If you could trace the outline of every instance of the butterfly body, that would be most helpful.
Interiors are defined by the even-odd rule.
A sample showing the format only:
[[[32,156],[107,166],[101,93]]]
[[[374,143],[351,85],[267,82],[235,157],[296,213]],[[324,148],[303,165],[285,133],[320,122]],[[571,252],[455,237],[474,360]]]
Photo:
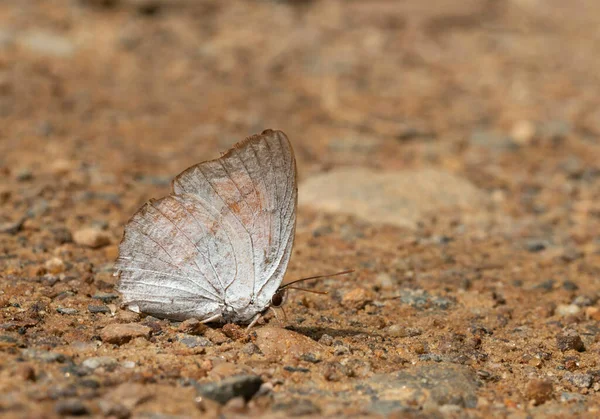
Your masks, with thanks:
[[[116,265],[123,302],[131,309],[158,317],[179,320],[190,318],[224,322],[249,323],[268,308],[283,279],[292,250],[295,230],[297,198],[296,167],[291,144],[283,132],[267,130],[237,144],[220,158],[190,167],[172,181],[172,193],[166,197],[148,202],[131,219],[126,226]]]

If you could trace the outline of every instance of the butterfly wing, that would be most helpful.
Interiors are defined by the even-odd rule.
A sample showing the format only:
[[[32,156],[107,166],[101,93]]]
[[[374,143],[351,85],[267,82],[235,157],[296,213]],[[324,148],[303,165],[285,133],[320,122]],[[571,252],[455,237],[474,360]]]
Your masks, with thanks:
[[[295,157],[290,143],[284,132],[267,130],[261,134],[253,136],[237,144],[219,159],[199,164],[188,169],[173,180],[173,191],[175,195],[186,194],[193,195],[212,206],[215,212],[219,212],[221,222],[237,233],[238,247],[233,253],[238,268],[235,273],[224,279],[225,292],[224,298],[237,314],[236,320],[249,320],[266,307],[283,279],[291,253],[295,230],[297,199],[297,187]]]
[[[296,219],[297,191],[295,160],[289,141],[283,132],[267,130],[237,144],[221,158],[193,166],[176,177],[173,182],[173,194],[147,204],[138,211],[126,226],[116,267],[120,273],[119,289],[123,295],[124,302],[140,311],[167,318],[178,319],[193,317],[205,319],[220,313],[226,306],[231,308],[228,321],[248,321],[267,306],[282,281],[292,249]]]

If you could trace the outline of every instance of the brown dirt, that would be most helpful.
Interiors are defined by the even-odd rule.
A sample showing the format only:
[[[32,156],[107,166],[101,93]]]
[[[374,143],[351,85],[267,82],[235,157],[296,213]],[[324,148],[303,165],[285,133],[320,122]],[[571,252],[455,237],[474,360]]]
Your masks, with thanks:
[[[598,32],[600,3],[526,0],[453,2],[394,1],[193,1],[189,0],[13,1],[0,3],[0,371],[0,415],[26,417],[84,414],[122,417],[155,413],[189,416],[207,413],[294,415],[438,414],[442,415],[597,414],[600,404],[600,186],[600,54]],[[283,129],[294,143],[301,181],[321,172],[343,167],[414,171],[432,167],[470,181],[489,197],[484,222],[469,220],[458,210],[422,216],[416,228],[400,228],[302,206],[288,280],[354,266],[358,272],[344,279],[331,279],[310,285],[331,292],[326,296],[293,292],[286,307],[287,321],[269,317],[248,335],[233,326],[208,328],[139,316],[120,309],[111,269],[125,221],[149,198],[167,194],[169,179],[190,165],[216,156],[235,142],[265,128]],[[239,374],[259,375],[266,384],[251,401],[236,397],[223,407],[198,397],[195,387]]]

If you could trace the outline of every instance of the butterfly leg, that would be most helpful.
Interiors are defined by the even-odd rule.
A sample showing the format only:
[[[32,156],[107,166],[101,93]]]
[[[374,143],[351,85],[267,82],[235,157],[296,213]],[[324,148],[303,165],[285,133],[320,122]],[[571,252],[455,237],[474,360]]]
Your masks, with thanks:
[[[257,313],[253,318],[250,323],[246,329],[247,330],[249,330],[257,323],[261,316],[261,313]]]
[[[221,319],[221,313],[219,313],[215,315],[201,321],[201,323],[208,323]]]

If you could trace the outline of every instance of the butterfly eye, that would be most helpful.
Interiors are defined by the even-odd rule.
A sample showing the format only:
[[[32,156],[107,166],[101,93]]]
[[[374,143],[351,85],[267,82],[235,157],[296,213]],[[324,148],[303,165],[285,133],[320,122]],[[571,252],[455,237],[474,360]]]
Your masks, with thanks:
[[[271,306],[274,307],[280,307],[284,304],[287,299],[287,290],[285,289],[280,289],[275,293],[271,299]]]

